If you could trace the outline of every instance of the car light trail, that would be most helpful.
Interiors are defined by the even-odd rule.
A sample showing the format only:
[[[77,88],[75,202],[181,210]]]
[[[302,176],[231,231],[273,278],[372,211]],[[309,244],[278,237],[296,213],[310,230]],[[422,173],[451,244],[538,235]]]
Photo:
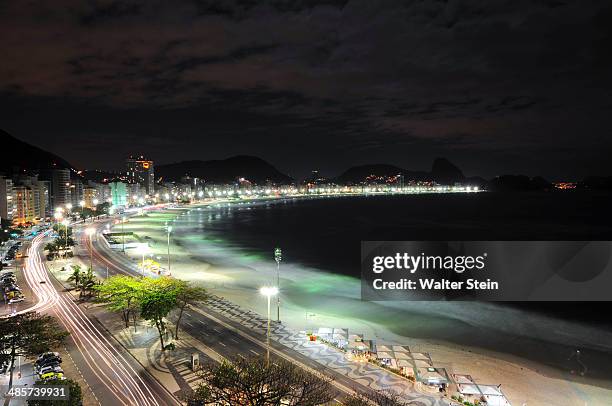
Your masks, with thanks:
[[[41,234],[33,239],[31,246],[28,251],[28,258],[24,272],[25,277],[28,284],[38,299],[37,303],[30,307],[19,312],[23,313],[31,311],[54,311],[63,325],[70,332],[70,336],[86,363],[97,378],[116,398],[117,404],[129,406],[134,405],[151,406],[160,405],[145,382],[141,378],[139,374],[107,338],[100,331],[74,302],[73,297],[68,293],[61,294],[53,287],[41,255],[41,246],[47,234]]]

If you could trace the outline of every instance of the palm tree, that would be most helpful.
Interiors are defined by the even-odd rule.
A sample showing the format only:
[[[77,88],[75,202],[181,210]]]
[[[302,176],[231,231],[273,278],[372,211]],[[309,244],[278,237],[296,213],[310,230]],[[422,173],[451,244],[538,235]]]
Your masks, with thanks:
[[[57,244],[54,242],[50,242],[46,244],[44,249],[47,251],[48,251],[48,256],[52,258],[56,257],[59,252],[59,248]]]
[[[72,268],[72,274],[67,278],[67,282],[71,282],[73,285],[75,289],[80,289],[81,285],[81,280],[84,275],[85,275],[81,270],[80,266],[78,265],[73,265]]]
[[[87,291],[87,295],[90,297],[96,283],[96,279],[91,268],[88,268],[87,272],[81,274],[80,279],[80,284],[81,290],[80,295]]]

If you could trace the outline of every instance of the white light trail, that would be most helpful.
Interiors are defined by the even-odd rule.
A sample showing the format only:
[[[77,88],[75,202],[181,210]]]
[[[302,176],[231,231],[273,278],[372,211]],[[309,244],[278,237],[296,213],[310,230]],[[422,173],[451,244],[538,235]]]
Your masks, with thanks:
[[[41,256],[41,245],[47,235],[41,234],[33,239],[31,246],[28,251],[28,257],[24,273],[27,282],[39,301],[32,306],[19,312],[23,313],[31,311],[43,312],[51,310],[55,312],[61,322],[70,333],[71,338],[92,372],[107,389],[115,395],[118,404],[129,406],[134,405],[151,406],[160,405],[147,385],[142,379],[139,374],[109,340],[91,321],[77,304],[69,293],[60,294],[54,287]]]

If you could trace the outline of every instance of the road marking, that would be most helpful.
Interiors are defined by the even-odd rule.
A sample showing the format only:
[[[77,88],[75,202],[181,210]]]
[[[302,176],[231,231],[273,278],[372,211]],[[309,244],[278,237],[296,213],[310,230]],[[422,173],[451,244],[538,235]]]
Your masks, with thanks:
[[[261,355],[257,352],[251,349],[249,351],[256,355],[257,356]]]
[[[225,343],[220,342],[219,343],[219,344],[225,347],[227,346],[224,344]]]
[[[209,313],[204,312],[203,310],[196,307],[194,310],[203,316],[219,324],[227,329],[260,346],[264,347],[266,344],[250,334],[243,331],[220,319]],[[279,350],[271,346],[270,351],[282,358],[290,362],[295,364],[316,376],[322,376],[328,379],[330,376],[326,373],[319,372],[319,368],[315,369],[310,366]],[[331,384],[347,394],[354,394],[356,391],[332,379]],[[323,369],[329,368],[332,372],[334,370],[315,361],[313,361],[323,367]],[[286,348],[282,343],[281,345]]]

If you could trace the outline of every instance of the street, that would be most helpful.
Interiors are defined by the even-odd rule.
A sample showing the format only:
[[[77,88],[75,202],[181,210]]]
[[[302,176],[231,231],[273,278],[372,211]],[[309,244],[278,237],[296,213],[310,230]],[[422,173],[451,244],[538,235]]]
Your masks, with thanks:
[[[49,277],[42,254],[42,249],[46,236],[40,235],[33,239],[26,262],[25,275],[28,284],[38,299],[37,303],[28,309],[21,310],[22,312],[35,310],[41,312],[48,312],[56,316],[70,333],[67,350],[77,365],[84,379],[90,387],[94,388],[96,396],[100,405],[141,405],[145,406],[164,405],[180,405],[178,401],[156,380],[103,328],[91,320],[77,304],[71,294],[66,292],[58,281]]]

